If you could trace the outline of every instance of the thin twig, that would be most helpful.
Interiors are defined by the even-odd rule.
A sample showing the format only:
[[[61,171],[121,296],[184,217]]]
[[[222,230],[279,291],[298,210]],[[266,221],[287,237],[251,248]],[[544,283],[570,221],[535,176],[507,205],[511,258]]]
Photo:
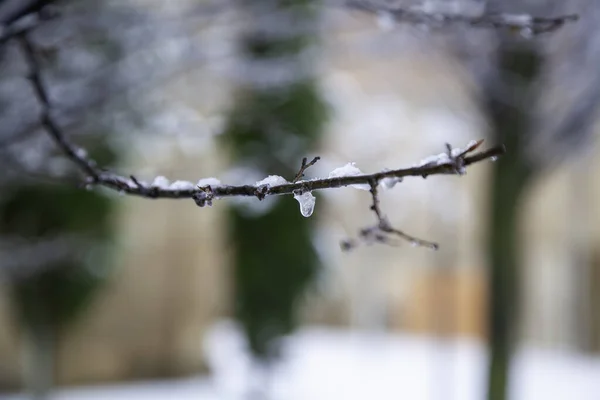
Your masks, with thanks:
[[[372,200],[372,204],[369,208],[375,213],[377,220],[377,224],[373,226],[361,229],[359,233],[359,237],[360,241],[365,242],[369,244],[374,242],[386,244],[394,244],[391,240],[391,234],[411,243],[414,246],[424,247],[435,250],[439,249],[439,244],[418,238],[393,227],[387,218],[381,211],[378,191],[379,181],[373,178],[369,183]],[[354,239],[345,239],[340,244],[342,250],[347,251],[351,250],[359,245],[359,240]]]
[[[307,163],[307,158],[305,157],[303,158],[301,167],[297,174],[293,180],[292,182],[294,183],[304,177],[304,172],[309,168],[315,164],[320,160],[319,156],[313,158],[313,160],[309,163]]]
[[[78,167],[90,178],[95,182],[99,180],[99,171],[94,161],[87,157],[85,150],[79,148],[68,142],[52,115],[51,105],[47,91],[42,80],[40,67],[35,50],[26,33],[23,33],[16,36],[22,48],[29,67],[29,79],[32,83],[36,95],[42,106],[41,124],[67,157],[77,164]]]

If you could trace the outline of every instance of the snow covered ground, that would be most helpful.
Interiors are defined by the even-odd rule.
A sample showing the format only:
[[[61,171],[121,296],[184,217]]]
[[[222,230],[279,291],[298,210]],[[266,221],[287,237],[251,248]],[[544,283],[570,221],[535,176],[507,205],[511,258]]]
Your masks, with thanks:
[[[360,332],[325,328],[306,328],[287,340],[285,344],[286,361],[272,371],[268,379],[253,366],[244,350],[244,344],[238,331],[229,323],[222,323],[215,326],[206,339],[205,347],[214,371],[213,376],[166,381],[143,382],[124,385],[65,389],[56,393],[56,400],[150,399],[211,400],[215,399],[234,400],[243,398],[251,382],[256,386],[268,386],[269,398],[279,400],[386,399],[437,400],[476,400],[484,398],[486,359],[484,348],[476,342],[462,341],[443,342],[421,337]],[[546,400],[561,399],[600,400],[600,359],[577,356],[571,354],[525,349],[519,352],[513,372],[514,384],[511,393],[514,400],[542,399]],[[26,399],[24,395],[0,396],[2,400]]]

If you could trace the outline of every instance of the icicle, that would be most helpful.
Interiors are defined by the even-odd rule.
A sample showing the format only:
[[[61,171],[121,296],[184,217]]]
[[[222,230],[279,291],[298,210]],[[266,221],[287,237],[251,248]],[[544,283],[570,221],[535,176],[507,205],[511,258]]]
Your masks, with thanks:
[[[310,217],[314,210],[316,199],[311,192],[306,192],[302,193],[295,193],[294,198],[299,202],[301,214],[305,217]]]

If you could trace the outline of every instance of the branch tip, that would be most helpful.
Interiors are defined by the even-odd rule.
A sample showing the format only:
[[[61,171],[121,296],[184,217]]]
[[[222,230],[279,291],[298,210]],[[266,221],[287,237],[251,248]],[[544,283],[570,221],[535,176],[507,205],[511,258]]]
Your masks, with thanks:
[[[305,156],[302,160],[302,163],[300,169],[293,180],[292,183],[296,183],[298,181],[303,177],[304,177],[304,172],[309,168],[315,164],[320,160],[320,156],[315,156],[308,164],[307,161],[308,160]]]

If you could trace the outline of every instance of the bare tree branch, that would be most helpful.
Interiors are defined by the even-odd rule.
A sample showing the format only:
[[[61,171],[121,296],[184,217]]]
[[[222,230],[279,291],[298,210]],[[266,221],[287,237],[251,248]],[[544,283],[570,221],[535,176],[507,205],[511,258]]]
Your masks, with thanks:
[[[261,199],[269,195],[294,194],[295,190],[303,192],[335,188],[359,184],[368,184],[372,181],[379,182],[386,178],[400,178],[410,176],[419,176],[425,178],[430,175],[449,174],[456,174],[458,169],[463,168],[477,162],[502,155],[505,151],[504,146],[497,146],[470,156],[466,156],[474,149],[468,149],[454,158],[452,162],[433,164],[429,163],[421,166],[378,172],[377,173],[302,181],[298,180],[307,168],[317,162],[318,158],[313,159],[310,163],[303,162],[301,169],[292,183],[273,186],[265,185],[261,186],[253,185],[232,186],[226,185],[211,185],[197,187],[190,183],[167,186],[153,185],[138,180],[132,176],[128,178],[99,168],[96,162],[89,157],[84,149],[76,146],[68,140],[54,120],[50,104],[34,49],[26,34],[18,37],[29,64],[30,70],[29,78],[34,86],[36,94],[43,108],[41,120],[42,125],[60,149],[86,176],[85,184],[103,186],[127,194],[150,198],[168,198],[172,199],[193,198],[201,207],[214,198],[241,196],[252,196]]]
[[[361,229],[359,232],[359,240],[354,239],[343,240],[340,244],[342,250],[347,251],[352,249],[358,246],[360,240],[368,244],[374,243],[393,244],[392,238],[395,236],[409,242],[412,246],[425,247],[434,250],[438,250],[440,246],[436,243],[417,238],[393,227],[387,218],[381,211],[378,193],[379,180],[373,179],[369,181],[370,191],[373,202],[370,208],[375,214],[377,219],[377,224],[373,226]]]
[[[398,182],[405,177],[411,176],[425,178],[432,175],[464,174],[467,166],[488,159],[493,159],[505,153],[505,146],[497,146],[471,155],[482,144],[483,140],[470,142],[465,149],[454,149],[447,144],[447,153],[427,158],[414,167],[377,172],[372,174],[346,175],[308,180],[300,180],[307,169],[315,164],[321,158],[315,157],[309,162],[305,157],[298,172],[291,183],[280,177],[273,183],[234,186],[221,184],[218,180],[211,178],[199,181],[197,185],[186,181],[177,181],[169,185],[165,178],[157,179],[151,184],[141,181],[132,175],[126,177],[100,168],[94,160],[90,158],[85,150],[70,142],[56,121],[42,75],[35,49],[26,32],[16,36],[24,52],[29,68],[29,78],[42,108],[41,125],[66,157],[72,161],[85,176],[84,185],[89,186],[101,186],[127,194],[148,198],[193,199],[199,207],[211,206],[214,199],[239,196],[255,197],[261,200],[270,195],[295,195],[320,190],[368,184],[373,201],[371,209],[376,214],[377,222],[375,226],[362,229],[358,237],[363,241],[393,244],[394,237],[409,241],[412,245],[438,249],[438,244],[411,236],[391,226],[379,207],[378,185],[388,179]],[[342,249],[349,249],[357,245],[356,240],[342,242]]]
[[[77,148],[69,143],[63,135],[59,126],[54,120],[48,94],[41,77],[41,73],[35,50],[28,38],[27,33],[23,33],[16,36],[22,48],[30,70],[28,77],[32,83],[36,95],[42,106],[41,123],[43,127],[54,140],[65,154],[68,157],[72,160],[85,172],[87,176],[93,178],[95,182],[98,178],[98,169],[95,163],[90,159],[86,158],[84,150]]]
[[[377,14],[385,14],[393,17],[396,22],[415,24],[424,24],[428,26],[441,26],[460,25],[478,28],[487,28],[502,29],[513,32],[517,32],[528,38],[541,34],[555,31],[567,23],[577,21],[580,17],[575,14],[560,16],[552,18],[537,17],[525,14],[485,13],[481,15],[472,15],[436,13],[427,12],[420,10],[403,8],[399,6],[391,5],[381,2],[358,0],[347,0],[345,3],[348,7]]]

